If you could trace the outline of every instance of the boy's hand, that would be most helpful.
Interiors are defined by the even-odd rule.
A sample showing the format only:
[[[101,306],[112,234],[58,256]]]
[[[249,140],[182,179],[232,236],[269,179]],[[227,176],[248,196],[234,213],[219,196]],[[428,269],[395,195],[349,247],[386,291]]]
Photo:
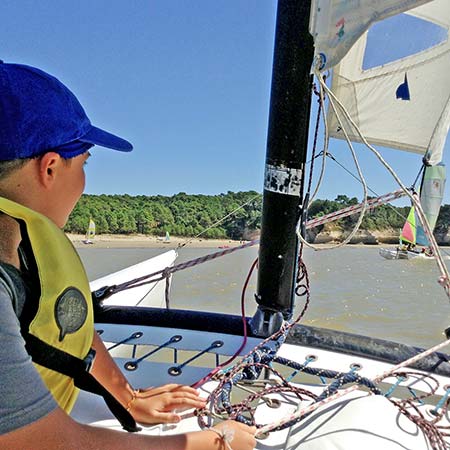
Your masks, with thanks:
[[[175,384],[168,384],[160,387],[141,389],[135,392],[135,398],[129,404],[129,410],[136,421],[142,424],[176,423],[181,420],[180,416],[172,411],[181,411],[193,408],[203,408],[206,402],[199,397],[198,391],[191,387]]]
[[[212,448],[222,449],[227,449],[231,448],[234,450],[253,450],[256,445],[255,432],[256,434],[256,427],[251,427],[233,420],[228,420],[213,427],[217,436],[215,442],[218,444]],[[220,438],[219,434],[225,436]],[[227,435],[230,440],[227,440]]]

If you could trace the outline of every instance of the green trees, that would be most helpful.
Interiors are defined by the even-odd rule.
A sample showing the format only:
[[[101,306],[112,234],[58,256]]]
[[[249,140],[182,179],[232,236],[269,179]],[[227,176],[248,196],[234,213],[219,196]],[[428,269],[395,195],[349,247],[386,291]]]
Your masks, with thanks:
[[[241,192],[229,192],[225,194],[213,195],[191,195],[180,193],[171,197],[161,196],[97,195],[83,195],[71,215],[65,228],[66,232],[85,234],[90,218],[95,221],[97,234],[133,234],[137,233],[164,236],[167,231],[173,235],[190,237],[200,235],[205,238],[220,238],[247,239],[260,229],[261,217],[262,196],[255,191]],[[394,207],[390,205],[383,205],[367,213],[362,223],[361,229],[382,231],[402,228],[409,209],[408,207]],[[357,198],[349,198],[344,195],[338,195],[335,200],[316,200],[308,208],[308,219],[316,218],[358,203]],[[436,228],[441,234],[450,228],[450,205],[443,205]],[[343,230],[350,230],[358,217],[354,215],[333,223],[333,227]]]
[[[159,196],[97,195],[83,195],[69,218],[65,228],[65,232],[85,234],[90,218],[94,220],[98,234],[106,233],[115,234],[133,234],[137,233],[164,236],[166,232],[180,236],[195,236],[201,233],[204,238],[232,238],[241,239],[245,233],[257,230],[260,224],[261,195],[253,191],[222,194],[213,196],[201,195],[189,195],[185,193],[180,193],[171,197]],[[219,221],[234,211],[238,210],[220,223]],[[242,209],[238,208],[246,203]]]

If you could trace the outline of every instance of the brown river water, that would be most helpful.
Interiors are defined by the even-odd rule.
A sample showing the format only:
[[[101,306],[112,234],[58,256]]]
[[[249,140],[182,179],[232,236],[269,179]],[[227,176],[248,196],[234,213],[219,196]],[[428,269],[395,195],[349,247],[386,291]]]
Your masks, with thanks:
[[[391,261],[385,260],[379,256],[377,247],[363,247],[351,246],[329,251],[314,251],[306,248],[304,258],[309,273],[311,298],[310,305],[302,323],[376,337],[424,347],[428,347],[444,340],[443,331],[450,326],[450,303],[437,281],[439,274],[434,261],[401,260]],[[242,288],[251,264],[257,256],[257,248],[242,250],[195,267],[178,272],[174,275],[170,299],[172,308],[191,309],[239,314]],[[78,249],[91,280],[154,256],[164,250],[151,248],[97,248],[93,245]],[[256,305],[253,298],[256,287],[256,275],[252,275],[246,294],[246,315],[252,315]],[[219,250],[213,249],[180,249],[178,263]],[[304,302],[303,298],[298,298],[296,311],[299,312]]]

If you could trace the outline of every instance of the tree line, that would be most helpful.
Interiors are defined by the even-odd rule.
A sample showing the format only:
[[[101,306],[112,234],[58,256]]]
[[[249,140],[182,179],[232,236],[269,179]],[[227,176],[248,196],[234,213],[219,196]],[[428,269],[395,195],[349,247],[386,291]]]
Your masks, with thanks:
[[[168,231],[171,235],[190,237],[200,234],[206,238],[222,238],[241,239],[253,231],[260,228],[262,196],[254,191],[249,191],[214,195],[189,195],[185,193],[180,193],[170,197],[161,195],[153,196],[107,195],[83,195],[71,214],[65,228],[65,232],[85,234],[90,219],[94,220],[97,234],[129,234],[164,235]],[[231,216],[222,221],[227,215]]]
[[[73,211],[65,228],[65,232],[84,234],[91,218],[95,221],[97,234],[126,234],[163,235],[167,232],[173,235],[191,237],[201,233],[206,238],[248,239],[257,233],[261,225],[262,195],[254,191],[229,192],[225,194],[213,195],[196,195],[181,193],[171,196],[90,195],[84,194]],[[366,214],[360,228],[371,231],[399,229],[403,226],[410,207],[396,207],[389,205],[382,205]],[[316,218],[358,203],[356,197],[350,198],[344,195],[338,195],[335,200],[316,200],[308,207],[308,219]],[[436,226],[438,232],[446,232],[450,226],[450,205],[443,205]],[[353,215],[334,222],[332,227],[344,230],[351,230],[359,216]]]

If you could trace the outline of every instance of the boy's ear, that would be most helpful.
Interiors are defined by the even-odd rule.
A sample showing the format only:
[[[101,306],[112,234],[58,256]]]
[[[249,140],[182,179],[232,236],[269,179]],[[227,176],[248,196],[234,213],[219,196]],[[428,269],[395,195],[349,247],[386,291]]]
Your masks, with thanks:
[[[42,184],[47,187],[51,185],[54,181],[57,175],[59,167],[63,162],[61,157],[58,153],[54,152],[47,152],[39,158],[38,162],[39,172],[39,178]]]

